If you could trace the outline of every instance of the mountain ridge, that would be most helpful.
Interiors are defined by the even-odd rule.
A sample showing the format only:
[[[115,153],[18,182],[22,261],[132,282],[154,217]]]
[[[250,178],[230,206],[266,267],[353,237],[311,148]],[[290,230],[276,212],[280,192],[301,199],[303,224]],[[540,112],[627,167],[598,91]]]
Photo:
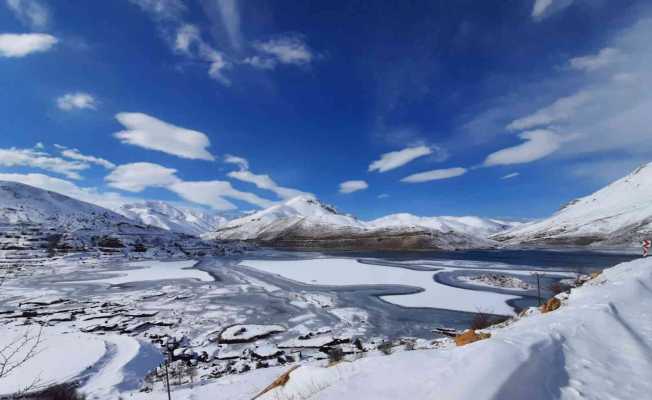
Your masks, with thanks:
[[[638,245],[641,240],[652,238],[652,162],[641,166],[623,178],[619,179],[589,195],[570,201],[550,217],[542,220],[531,222],[497,234],[490,237],[508,246],[582,246],[605,247],[614,246],[618,247]]]

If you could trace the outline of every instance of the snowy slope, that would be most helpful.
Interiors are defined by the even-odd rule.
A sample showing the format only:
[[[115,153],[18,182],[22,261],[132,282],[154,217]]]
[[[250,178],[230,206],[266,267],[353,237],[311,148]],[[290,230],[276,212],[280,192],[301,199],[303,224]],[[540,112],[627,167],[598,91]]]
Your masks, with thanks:
[[[497,235],[492,238],[512,244],[555,245],[638,245],[642,239],[652,238],[652,162],[639,168],[627,176],[586,197],[575,200],[547,219],[523,225]]]
[[[0,181],[0,224],[41,224],[59,229],[72,230],[94,230],[101,231],[114,228],[120,225],[137,225],[137,223],[121,215],[101,207],[87,203],[56,193],[15,182]]]
[[[447,249],[479,247],[489,247],[493,245],[486,237],[514,225],[495,220],[487,220],[475,217],[438,217],[426,218],[405,214],[395,214],[369,222],[363,221],[351,216],[338,213],[336,209],[310,197],[297,197],[286,202],[244,217],[230,221],[208,237],[229,240],[254,240],[282,246],[297,247],[317,247],[359,249],[402,249],[435,248]]]
[[[149,201],[141,203],[126,204],[115,211],[133,220],[137,220],[144,224],[153,226],[167,230],[197,236],[216,230],[220,226],[227,222],[226,218],[222,216],[194,209],[179,207],[174,206],[168,203],[160,201]]]
[[[180,252],[186,254],[201,252],[206,253],[218,250],[219,246],[182,234],[147,225],[106,209],[56,193],[15,182],[0,181],[0,250],[15,251],[54,251],[60,252],[83,251],[101,248],[103,252],[124,252],[135,251],[139,253],[148,252],[169,255]]]

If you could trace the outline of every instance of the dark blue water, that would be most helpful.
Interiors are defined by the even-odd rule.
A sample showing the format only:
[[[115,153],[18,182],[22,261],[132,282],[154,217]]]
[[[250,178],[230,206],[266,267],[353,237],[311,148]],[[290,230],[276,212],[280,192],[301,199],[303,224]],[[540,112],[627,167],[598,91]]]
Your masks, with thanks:
[[[542,269],[549,270],[589,273],[613,266],[620,263],[629,261],[641,257],[636,255],[628,254],[582,251],[519,250],[471,250],[469,251],[434,251],[400,252],[393,251],[383,252],[335,252],[326,254],[341,257],[379,258],[387,260],[398,261],[421,260],[462,260],[501,263],[511,265],[518,269],[523,266],[530,266]]]

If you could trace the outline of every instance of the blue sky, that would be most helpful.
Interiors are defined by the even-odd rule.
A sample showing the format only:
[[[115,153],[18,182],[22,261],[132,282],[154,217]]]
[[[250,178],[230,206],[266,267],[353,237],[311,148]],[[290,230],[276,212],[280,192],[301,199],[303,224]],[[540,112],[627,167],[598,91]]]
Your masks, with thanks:
[[[278,2],[219,0],[121,0],[102,2],[26,0],[0,0],[0,179],[18,180],[110,207],[144,199],[158,199],[221,210],[262,208],[299,194],[310,194],[367,220],[397,211],[425,215],[477,215],[490,217],[533,218],[546,216],[566,202],[593,191],[652,158],[652,104],[649,38],[652,34],[652,7],[644,0],[575,0],[372,2]]]

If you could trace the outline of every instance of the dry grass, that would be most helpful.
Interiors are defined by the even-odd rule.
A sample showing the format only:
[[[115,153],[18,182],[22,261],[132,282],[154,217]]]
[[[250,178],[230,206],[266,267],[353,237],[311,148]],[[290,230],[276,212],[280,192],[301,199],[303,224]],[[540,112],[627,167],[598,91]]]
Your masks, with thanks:
[[[266,393],[278,387],[284,386],[289,380],[291,372],[300,367],[297,365],[292,367],[287,371],[282,374],[269,385],[254,397],[251,399],[253,400],[257,399]]]

